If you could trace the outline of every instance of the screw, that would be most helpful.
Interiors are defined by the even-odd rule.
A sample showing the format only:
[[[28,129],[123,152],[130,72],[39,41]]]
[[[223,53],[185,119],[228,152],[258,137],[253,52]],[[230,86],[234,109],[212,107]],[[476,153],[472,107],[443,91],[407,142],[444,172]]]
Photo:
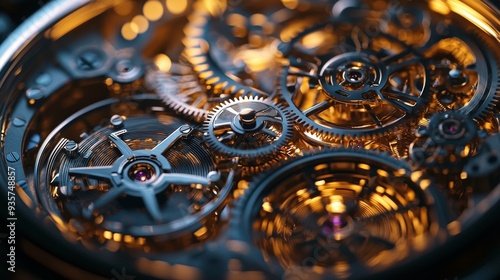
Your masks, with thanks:
[[[68,156],[73,157],[78,154],[78,150],[79,148],[78,143],[72,140],[70,140],[65,144],[64,149],[65,153],[66,152]]]
[[[20,157],[19,153],[15,152],[11,152],[9,153],[8,153],[6,157],[7,161],[11,162],[15,162],[19,160],[20,158]]]
[[[424,137],[428,135],[428,131],[426,127],[422,126],[420,127],[415,131],[417,132],[415,132],[417,137]]]
[[[451,69],[448,74],[450,78],[452,85],[460,86],[467,82],[467,78],[465,74],[461,71],[458,69]]]
[[[41,99],[44,95],[44,88],[39,86],[33,86],[35,87],[28,88],[26,91],[26,96],[28,99],[32,99],[36,100]]]
[[[207,175],[208,180],[211,182],[215,182],[219,180],[220,180],[221,176],[220,172],[216,171],[210,171]]]
[[[116,71],[117,69],[118,73],[123,73],[121,74],[127,73],[133,70],[134,66],[132,62],[128,60],[120,60],[116,65]]]
[[[86,71],[90,71],[95,70],[99,68],[103,65],[103,62],[100,54],[95,51],[91,50],[88,50],[83,52],[76,57],[76,64],[78,69],[81,70]]]
[[[186,125],[185,125],[180,128],[180,132],[186,136],[192,131],[192,128],[190,126]]]
[[[121,128],[123,125],[124,120],[122,116],[118,115],[113,115],[110,119],[110,123],[112,124],[114,128]]]
[[[14,118],[12,122],[13,125],[17,127],[21,127],[21,126],[25,125],[26,121],[22,119],[18,118]]]

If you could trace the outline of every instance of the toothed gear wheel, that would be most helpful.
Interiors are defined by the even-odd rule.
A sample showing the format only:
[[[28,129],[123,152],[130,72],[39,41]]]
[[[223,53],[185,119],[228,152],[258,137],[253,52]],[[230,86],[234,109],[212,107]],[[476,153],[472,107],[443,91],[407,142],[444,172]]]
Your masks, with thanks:
[[[115,115],[110,120],[110,125],[98,129],[79,142],[62,138],[50,154],[45,175],[39,180],[49,180],[52,200],[48,204],[55,213],[60,213],[82,236],[103,235],[107,239],[109,234],[128,235],[132,241],[142,239],[148,242],[158,242],[154,246],[178,249],[174,243],[161,243],[167,240],[181,240],[184,245],[195,242],[196,237],[191,233],[204,226],[216,232],[215,222],[217,214],[230,192],[232,181],[232,171],[217,169],[210,149],[203,143],[202,132],[174,117],[164,116],[158,119],[153,117],[130,117],[125,120]]]
[[[282,106],[262,98],[252,97],[243,97],[222,103],[210,112],[204,124],[205,138],[208,144],[217,152],[229,157],[238,157],[245,161],[254,162],[260,158],[264,158],[279,154],[293,134],[293,122],[289,112],[282,108]]]
[[[437,188],[427,179],[413,173],[405,162],[395,160],[386,154],[373,153],[365,150],[343,149],[329,149],[319,152],[311,152],[266,173],[252,182],[237,206],[232,221],[234,237],[258,247],[277,277],[286,278],[299,271],[311,279],[353,278],[373,276],[402,262],[413,260],[421,253],[433,245],[438,229],[446,226],[447,213],[443,212],[443,201]]]
[[[231,26],[226,24],[218,17],[211,14],[205,7],[202,2],[198,2],[194,9],[192,16],[192,20],[188,25],[185,30],[187,37],[184,42],[186,48],[185,55],[187,59],[198,71],[199,76],[214,95],[227,95],[232,98],[242,96],[269,96],[269,93],[263,91],[249,85],[244,84],[244,77],[238,77],[238,72],[244,72],[244,65],[242,61],[236,65],[231,65],[233,58],[228,58],[229,50],[223,50],[219,45],[223,40],[228,44],[232,44],[225,39],[223,33],[231,34]],[[273,53],[269,49],[269,51],[260,55],[268,55]]]
[[[446,27],[447,36],[432,38],[432,45],[426,51],[426,56],[429,60],[431,90],[435,104],[430,107],[428,113],[445,110],[452,110],[460,112],[478,121],[484,121],[491,112],[498,101],[500,93],[500,57],[498,53],[498,44],[493,43],[483,34],[476,32],[465,33],[461,29],[451,25]],[[497,51],[488,51],[488,49],[495,50]]]
[[[329,14],[325,9],[328,5],[324,3],[303,3],[299,1],[296,6],[283,3],[275,3],[263,0],[256,1],[245,1],[237,5],[228,5],[226,9],[222,9],[217,4],[206,1],[199,1],[195,6],[189,22],[185,29],[186,37],[183,42],[186,48],[184,55],[193,66],[206,86],[213,95],[223,95],[235,98],[242,96],[253,96],[268,97],[274,95],[281,65],[277,46],[280,40],[287,40],[293,34],[321,18],[327,18]]]
[[[444,168],[450,168],[456,165],[463,163],[466,158],[472,155],[475,151],[478,138],[478,128],[476,123],[466,115],[460,112],[452,111],[436,113],[430,120],[427,127],[422,127],[417,130],[417,138],[410,146],[409,154],[412,161],[420,165],[427,167],[433,167],[440,166]]]
[[[464,169],[470,177],[478,179],[479,178],[490,177],[495,178],[496,182],[490,185],[493,189],[499,183],[500,171],[500,133],[489,136],[480,147],[478,154],[473,157],[467,164]]]
[[[153,71],[148,74],[150,80],[154,83],[154,87],[165,103],[168,106],[177,112],[193,119],[198,122],[205,120],[206,116],[210,110],[223,101],[229,99],[230,95],[222,94],[216,96],[207,91],[205,86],[201,84],[197,74],[194,71],[191,66],[181,63],[175,63],[167,73],[159,71]]]
[[[299,124],[305,128],[307,136],[325,141],[336,138],[350,138],[369,139],[386,134],[412,124],[424,110],[428,100],[428,74],[425,57],[412,46],[380,31],[375,33],[367,32],[356,24],[346,21],[339,17],[305,31],[279,48],[289,61],[289,65],[284,67],[281,88],[282,97],[289,105]],[[322,40],[307,41],[318,34],[322,34]],[[371,19],[362,22],[369,25]]]

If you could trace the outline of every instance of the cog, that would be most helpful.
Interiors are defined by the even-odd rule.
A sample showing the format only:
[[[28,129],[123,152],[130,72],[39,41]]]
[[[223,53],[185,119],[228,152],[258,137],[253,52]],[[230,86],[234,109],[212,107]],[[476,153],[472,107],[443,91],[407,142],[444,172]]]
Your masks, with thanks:
[[[280,105],[274,103],[263,98],[253,97],[240,97],[240,98],[224,102],[210,112],[204,124],[205,138],[208,144],[217,152],[229,157],[238,157],[249,163],[253,163],[260,158],[267,158],[279,154],[292,136],[293,132],[293,121],[288,111],[283,109]]]
[[[155,90],[161,97],[166,105],[177,112],[193,119],[198,122],[205,120],[209,110],[213,109],[216,105],[228,99],[231,96],[224,94],[216,95],[206,90],[199,80],[197,74],[193,71],[192,67],[179,63],[173,64],[168,73],[158,71],[153,71],[147,74],[154,85]]]
[[[314,151],[287,162],[255,179],[239,201],[234,212],[232,234],[236,238],[260,248],[264,259],[268,261],[272,270],[286,273],[304,269],[315,279],[343,278],[347,275],[354,278],[362,278],[393,266],[402,261],[414,258],[416,253],[422,249],[412,248],[412,242],[401,242],[419,238],[423,247],[432,246],[436,232],[430,229],[446,226],[440,222],[446,214],[438,217],[437,212],[442,210],[442,202],[438,189],[420,173],[413,173],[405,162],[396,160],[387,155],[364,150],[344,149],[327,149],[320,152]],[[334,269],[340,262],[343,266],[342,270]],[[316,248],[325,248],[325,252],[318,253]],[[303,263],[312,258],[314,263]]]
[[[466,115],[455,111],[448,111],[435,114],[430,120],[428,126],[419,128],[417,132],[417,138],[410,146],[410,159],[419,165],[430,168],[435,167],[439,167],[448,169],[464,163],[465,159],[471,156],[475,151],[478,138],[478,128],[476,123]]]
[[[498,171],[500,170],[500,133],[489,136],[484,142],[479,149],[478,154],[473,157],[467,164],[464,169],[470,177],[475,178],[493,177],[497,179],[497,181],[490,186],[493,188],[498,184]]]
[[[154,117],[132,117],[125,119],[114,115],[110,120],[111,125],[98,129],[79,143],[63,138],[51,154],[53,161],[49,164],[53,175],[51,181],[52,194],[65,216],[69,216],[74,224],[83,229],[83,234],[103,234],[103,238],[109,239],[109,232],[133,238],[153,241],[181,239],[191,242],[196,238],[192,233],[204,225],[216,232],[214,214],[222,208],[231,188],[233,171],[220,169],[214,164],[212,152],[204,144],[201,132],[173,117],[158,119]],[[164,246],[176,247],[171,242]],[[208,234],[204,234],[199,240],[206,238]]]
[[[320,18],[326,18],[328,14],[324,8],[327,4],[309,5],[299,2],[297,7],[283,3],[274,3],[267,1],[260,1],[244,2],[237,6],[219,7],[214,11],[213,3],[198,2],[185,30],[186,36],[184,42],[185,48],[184,57],[193,65],[195,70],[208,89],[216,95],[223,94],[236,98],[242,96],[252,96],[269,97],[274,95],[281,65],[280,56],[277,46],[280,40],[286,40],[298,30],[312,24]],[[306,7],[299,10],[301,5]]]
[[[384,21],[381,21],[381,25],[380,27],[383,32],[390,34],[409,45],[416,46],[422,46],[429,40],[431,33],[430,25],[431,19],[427,11],[418,6],[418,4],[412,7],[398,5],[397,2],[389,2],[387,6],[387,10]]]
[[[308,135],[318,135],[319,141],[329,142],[331,138],[341,138],[372,139],[411,125],[423,112],[429,99],[428,94],[429,83],[427,82],[428,72],[426,68],[426,59],[411,46],[398,40],[391,35],[380,32],[373,34],[359,27],[341,19],[333,19],[328,22],[304,31],[287,44],[283,44],[280,49],[289,61],[289,65],[284,67],[283,76],[281,80],[281,96],[290,107],[298,123],[303,126]],[[323,39],[309,42],[305,39],[321,34]]]
[[[429,59],[432,99],[428,114],[440,111],[452,110],[461,112],[480,122],[484,121],[498,102],[500,91],[500,59],[497,54],[498,50],[498,44],[492,43],[482,34],[475,32],[464,34],[462,30],[458,30],[452,26],[446,26],[447,33],[446,37],[433,38],[434,44],[425,51],[425,56]]]
[[[221,49],[216,40],[226,40],[226,44],[232,44],[224,37],[232,34],[230,26],[220,21],[220,18],[212,16],[210,12],[206,10],[204,5],[200,4],[196,6],[192,15],[192,20],[188,25],[185,31],[187,37],[184,42],[186,48],[185,52],[185,56],[198,72],[199,76],[214,94],[225,94],[234,97],[244,96],[248,95],[253,96],[269,96],[269,94],[250,85],[245,85],[245,80],[250,81],[251,77],[241,77],[245,72],[245,65],[243,61],[233,64],[234,58],[227,57],[231,51]],[[270,48],[267,52],[260,52],[261,56],[265,54],[272,55],[266,59],[271,63],[275,60]],[[230,65],[221,65],[225,63]],[[250,78],[249,80],[244,78]]]

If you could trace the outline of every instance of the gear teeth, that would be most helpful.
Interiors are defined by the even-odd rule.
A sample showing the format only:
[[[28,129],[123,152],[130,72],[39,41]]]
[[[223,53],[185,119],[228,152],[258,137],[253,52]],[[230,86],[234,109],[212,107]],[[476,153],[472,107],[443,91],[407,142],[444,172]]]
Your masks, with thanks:
[[[204,121],[203,126],[206,142],[217,152],[222,154],[227,157],[240,157],[243,161],[243,165],[253,165],[258,158],[271,158],[278,154],[281,148],[285,146],[291,138],[293,134],[293,122],[291,118],[291,114],[279,104],[276,104],[271,101],[259,96],[245,96],[228,100],[216,106],[213,110],[209,112],[206,120]],[[228,110],[232,106],[243,103],[252,104],[263,104],[267,107],[267,111],[270,107],[279,117],[280,115],[282,129],[281,133],[273,143],[264,147],[260,147],[253,149],[241,149],[238,147],[229,147],[221,143],[218,139],[213,128],[214,123],[223,111]],[[241,137],[245,137],[246,131],[243,135],[236,132]],[[255,133],[259,130],[250,132],[251,133]],[[233,130],[233,128],[228,128],[229,130]]]
[[[279,99],[284,101],[290,110],[297,125],[305,132],[319,137],[309,137],[311,141],[320,145],[324,145],[328,146],[338,139],[369,140],[380,138],[394,133],[411,124],[415,118],[419,118],[423,115],[426,105],[429,101],[428,95],[428,82],[420,93],[421,95],[414,105],[410,113],[406,113],[381,124],[376,125],[381,120],[376,120],[370,123],[370,128],[360,126],[360,128],[348,128],[342,125],[338,125],[334,120],[325,120],[319,121],[308,114],[300,106],[296,104],[292,93],[288,92],[288,82],[290,66],[284,66],[281,75],[281,92]],[[283,49],[286,56],[287,50],[291,50],[295,41],[318,29],[318,27],[324,27],[322,24],[299,33],[298,37],[293,38]],[[308,82],[314,81],[316,83],[310,86],[311,91],[306,94],[313,94],[323,95],[321,83],[316,78]],[[329,107],[323,109],[324,112],[333,107],[333,103],[328,103]],[[316,103],[308,104],[310,108],[321,103],[318,100]],[[306,72],[314,70],[314,66],[304,70]],[[378,106],[387,106],[382,101]],[[423,68],[427,75],[428,70],[422,65]],[[315,96],[311,96],[310,100],[314,100]],[[393,108],[398,108],[395,104]],[[389,115],[390,111],[385,114]],[[332,23],[327,23],[326,26]],[[297,88],[300,85],[296,84]]]
[[[248,183],[248,187],[243,189],[243,193],[235,202],[235,209],[231,212],[230,227],[230,238],[242,241],[249,244],[256,244],[255,227],[256,218],[258,217],[258,209],[263,206],[266,196],[276,193],[275,184],[280,179],[301,169],[305,166],[312,166],[329,162],[358,162],[358,161],[376,167],[380,170],[392,170],[394,178],[399,177],[403,177],[417,192],[422,194],[422,200],[421,207],[425,207],[433,212],[438,211],[433,207],[440,208],[446,203],[442,201],[440,196],[435,195],[437,190],[436,186],[425,177],[419,173],[413,174],[411,168],[407,162],[394,159],[389,154],[351,148],[320,148],[309,150],[303,155],[292,160],[283,162],[274,168],[267,171],[256,176]],[[279,262],[268,262],[270,266],[280,266]],[[425,180],[426,189],[422,189],[418,186]],[[293,184],[290,189],[295,190]],[[435,223],[444,221],[433,221]]]
[[[480,107],[478,111],[470,113],[471,117],[480,123],[485,121],[489,113],[493,111],[496,105],[499,104],[500,98],[500,55],[497,53],[493,53],[491,63],[497,65],[491,66],[496,68],[497,73],[496,82],[492,82],[492,88],[494,83],[497,86],[493,89],[490,89],[488,95],[483,102],[482,109]],[[483,46],[483,48],[491,50],[498,49],[498,45],[494,45],[488,41],[483,37],[484,35],[475,30],[472,31],[474,39],[478,40],[479,45]]]
[[[183,42],[185,47],[184,56],[193,67],[202,82],[216,94],[227,94],[233,97],[246,96],[246,95],[257,96],[268,96],[268,94],[257,89],[243,85],[227,76],[222,69],[218,69],[216,64],[209,55],[207,45],[208,43],[205,37],[208,33],[206,29],[210,26],[213,19],[209,12],[201,6],[196,8],[189,20],[189,24],[185,27],[184,32],[187,37]]]

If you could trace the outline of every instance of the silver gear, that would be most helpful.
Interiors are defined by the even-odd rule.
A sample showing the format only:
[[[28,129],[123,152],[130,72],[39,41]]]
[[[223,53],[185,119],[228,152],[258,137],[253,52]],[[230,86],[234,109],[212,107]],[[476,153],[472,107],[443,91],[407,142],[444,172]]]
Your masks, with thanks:
[[[281,106],[263,98],[253,97],[241,97],[222,103],[210,112],[204,124],[205,139],[210,146],[217,152],[229,157],[238,157],[247,161],[253,161],[259,158],[275,155],[286,145],[293,133],[293,122],[290,113]]]
[[[317,135],[324,143],[336,138],[361,139],[371,139],[386,135],[412,124],[423,112],[428,99],[429,84],[425,78],[429,74],[425,67],[426,59],[414,48],[386,34],[381,33],[375,38],[389,41],[396,47],[379,50],[371,49],[370,37],[358,27],[339,20],[332,20],[305,31],[280,48],[283,53],[289,60],[289,65],[285,66],[281,83],[282,98],[286,101],[299,124],[304,127],[308,135]],[[311,48],[302,44],[303,38],[321,32],[325,33],[325,40]],[[345,25],[350,26],[347,33]]]
[[[157,71],[152,71],[148,73],[151,83],[166,105],[177,112],[193,119],[198,122],[204,121],[209,111],[222,101],[229,99],[229,95],[222,94],[218,96],[209,93],[199,80],[197,74],[193,71],[192,67],[181,63],[174,63],[168,73]]]

